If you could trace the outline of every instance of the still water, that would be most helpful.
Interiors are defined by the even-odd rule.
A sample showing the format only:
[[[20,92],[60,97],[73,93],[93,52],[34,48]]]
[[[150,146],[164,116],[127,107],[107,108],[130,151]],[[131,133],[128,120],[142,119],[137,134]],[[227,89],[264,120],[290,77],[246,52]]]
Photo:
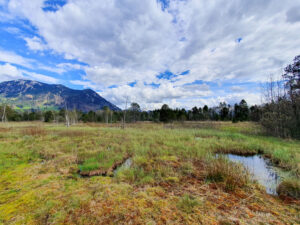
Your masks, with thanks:
[[[280,182],[280,177],[271,164],[271,162],[267,159],[266,159],[259,155],[249,156],[242,156],[230,154],[226,154],[226,155],[231,161],[235,162],[240,163],[246,168],[247,168],[251,175],[254,180],[258,181],[258,183],[265,187],[267,193],[273,195],[277,195],[277,193],[276,189],[278,185]]]
[[[128,158],[123,164],[114,170],[114,174],[115,176],[118,172],[119,171],[121,170],[130,168],[132,164],[132,158]]]

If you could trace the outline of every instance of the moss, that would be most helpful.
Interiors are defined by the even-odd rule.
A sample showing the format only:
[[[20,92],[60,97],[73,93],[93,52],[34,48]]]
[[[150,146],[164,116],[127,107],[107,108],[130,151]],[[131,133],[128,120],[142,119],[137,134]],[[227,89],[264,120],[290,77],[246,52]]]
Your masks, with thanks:
[[[178,183],[179,182],[179,178],[177,177],[168,177],[164,180],[171,183]]]

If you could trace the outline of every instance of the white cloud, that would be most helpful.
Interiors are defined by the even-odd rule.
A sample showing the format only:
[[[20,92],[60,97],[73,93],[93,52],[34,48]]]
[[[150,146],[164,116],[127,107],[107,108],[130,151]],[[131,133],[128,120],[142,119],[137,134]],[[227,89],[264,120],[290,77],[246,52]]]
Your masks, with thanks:
[[[74,80],[72,80],[69,82],[75,85],[80,85],[84,87],[85,88],[99,89],[99,86],[96,85],[91,83],[90,81]]]
[[[17,64],[25,67],[30,68],[32,67],[31,62],[32,64],[33,60],[25,58],[21,56],[16,54],[13,52],[2,50],[0,48],[0,61],[13,64]]]
[[[199,101],[202,97],[208,96],[212,94],[212,93],[207,85],[197,85],[196,89],[194,88],[195,86],[188,88],[187,86],[181,87],[177,87],[168,82],[164,82],[158,87],[153,88],[151,85],[146,85],[141,82],[137,82],[134,87],[127,85],[122,85],[115,88],[111,88],[105,89],[100,94],[104,97],[111,100],[114,103],[123,107],[124,107],[127,96],[130,102],[137,102],[145,109],[152,109],[156,107],[156,106],[160,106],[164,103],[166,103],[173,107],[179,107],[179,105],[176,105],[176,102],[180,102],[182,108],[182,101],[187,107],[195,103],[195,100]]]
[[[4,30],[12,34],[19,34],[21,32],[19,28],[13,27],[8,27],[4,28]]]
[[[56,66],[46,66],[42,64],[37,64],[36,67],[42,70],[53,72],[61,75],[62,74],[66,72],[67,70],[64,68],[63,68]]]
[[[25,70],[20,69],[8,63],[5,64],[1,65],[0,66],[0,82],[12,80],[23,79],[27,79],[36,80],[49,83],[59,83],[59,80],[45,75],[27,71]]]
[[[22,71],[26,76],[29,79],[35,80],[43,82],[56,84],[60,83],[60,80],[49,76],[37,73],[25,71]]]
[[[262,100],[261,97],[259,93],[255,93],[247,91],[244,91],[244,92],[228,94],[223,95],[225,96],[220,96],[212,98],[207,99],[207,104],[210,106],[215,106],[219,104],[221,102],[226,102],[232,105],[236,103],[238,103],[243,99],[247,101],[248,105],[262,104]]]
[[[56,65],[58,68],[61,68],[66,71],[71,70],[80,70],[84,68],[85,67],[79,64],[65,63],[60,63]]]
[[[7,63],[3,65],[0,65],[0,82],[12,80],[19,79],[24,77],[22,73],[15,67],[8,63]]]
[[[66,67],[60,66],[61,65],[51,66],[47,66],[41,63],[40,63],[33,59],[24,57],[15,53],[16,52],[1,50],[0,48],[0,62],[8,63],[11,64],[15,64],[26,68],[33,69],[35,68],[38,69],[44,70],[61,74],[67,71],[70,66]]]
[[[239,86],[233,86],[230,88],[232,92],[240,92],[244,91],[244,88],[243,88]]]
[[[151,78],[154,78],[160,71],[164,71],[171,62],[177,57],[173,52],[181,46],[177,46],[178,35],[176,33],[177,28],[172,22],[173,16],[162,11],[160,5],[155,0],[139,1],[109,1],[107,0],[99,2],[90,0],[86,1],[81,0],[71,1],[58,11],[54,12],[44,12],[41,8],[43,5],[43,1],[34,0],[29,6],[25,0],[10,0],[9,7],[17,16],[23,16],[29,19],[39,30],[40,35],[44,38],[50,48],[59,53],[64,54],[66,58],[71,59],[75,58],[90,65],[86,70],[87,74],[85,78],[108,86],[126,80],[127,82],[149,78],[145,73],[151,73]]]
[[[29,38],[27,37],[23,39],[27,42],[26,43],[27,47],[32,50],[36,51],[40,51],[47,50],[48,47],[47,46],[39,37],[35,36],[33,38]]]
[[[258,101],[257,97],[241,90],[233,94],[227,93],[221,97],[213,96],[211,100],[201,98],[196,87],[189,91],[184,85],[198,80],[223,82],[227,81],[244,82],[248,81],[257,82],[266,80],[269,74],[278,74],[281,68],[292,60],[295,55],[299,54],[300,41],[299,36],[300,24],[297,10],[300,6],[300,2],[292,0],[286,0],[283,5],[281,0],[272,0],[268,1],[256,0],[251,1],[217,0],[207,1],[201,0],[171,0],[169,8],[163,11],[160,4],[155,0],[126,0],[122,1],[112,0],[95,1],[91,0],[73,0],[53,12],[46,12],[42,10],[44,0],[32,0],[29,5],[27,0],[9,0],[9,10],[16,16],[28,19],[38,30],[38,35],[42,37],[45,43],[36,37],[26,40],[29,48],[33,50],[40,50],[51,49],[55,52],[62,54],[68,59],[76,59],[89,65],[77,68],[86,70],[86,75],[82,77],[82,84],[103,90],[102,94],[116,103],[122,103],[126,94],[140,102],[144,101],[147,106],[152,107],[167,101],[174,105],[185,105],[184,100],[194,103],[213,102],[223,98],[228,100],[248,95],[250,102]],[[156,75],[168,69],[176,74],[189,70],[189,74],[177,77],[169,81],[158,80]],[[150,86],[145,86],[144,82],[149,83],[153,82],[161,84],[159,88],[155,89]],[[126,84],[137,80],[138,85],[129,88]],[[67,70],[77,67],[62,65],[57,67]],[[118,88],[108,89],[109,85],[118,85]]]

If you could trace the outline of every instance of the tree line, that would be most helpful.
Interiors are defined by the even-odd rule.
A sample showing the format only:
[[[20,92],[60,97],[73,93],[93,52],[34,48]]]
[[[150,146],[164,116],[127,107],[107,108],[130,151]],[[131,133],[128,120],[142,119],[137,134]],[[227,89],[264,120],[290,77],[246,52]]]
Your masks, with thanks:
[[[257,105],[249,107],[246,101],[242,100],[241,102],[232,106],[227,104],[224,102],[220,103],[218,107],[208,107],[206,104],[203,108],[195,106],[190,110],[175,108],[177,109],[172,109],[166,103],[159,109],[147,111],[142,111],[138,103],[132,103],[128,109],[121,111],[113,111],[106,107],[98,111],[82,112],[75,110],[70,111],[65,109],[62,109],[58,111],[52,110],[40,111],[42,110],[33,110],[21,112],[13,109],[13,108],[7,105],[2,105],[0,108],[1,115],[7,121],[29,121],[58,122],[63,122],[73,124],[79,121],[84,122],[95,122],[114,123],[124,121],[124,113],[126,113],[125,122],[130,123],[141,121],[166,122],[181,121],[203,121],[207,120],[220,121],[228,121],[232,120],[234,122],[251,120],[256,121],[260,121],[260,109]]]

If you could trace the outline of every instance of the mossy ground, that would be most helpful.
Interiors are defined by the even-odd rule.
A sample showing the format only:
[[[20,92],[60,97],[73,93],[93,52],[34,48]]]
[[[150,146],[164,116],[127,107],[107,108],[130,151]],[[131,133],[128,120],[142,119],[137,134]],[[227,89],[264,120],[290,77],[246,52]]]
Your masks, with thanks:
[[[25,123],[12,123],[2,124],[0,128],[0,224],[237,224],[300,224],[300,202],[295,200],[286,200],[268,195],[258,184],[247,181],[247,174],[241,175],[242,169],[231,163],[217,162],[220,168],[226,168],[226,172],[221,174],[211,166],[215,161],[213,154],[217,152],[235,152],[240,154],[261,153],[270,158],[279,166],[289,171],[295,179],[299,179],[300,163],[300,142],[263,136],[259,125],[250,123],[227,123],[189,123],[168,125],[149,123],[128,124],[125,130],[120,129],[117,124],[112,125],[96,124],[80,124],[67,128],[61,124]],[[132,155],[132,167],[119,170],[114,177],[95,176],[84,178],[79,175],[79,171],[105,170],[127,155]],[[239,170],[238,177],[244,181],[238,184],[235,174]],[[219,181],[215,175],[223,177]]]

